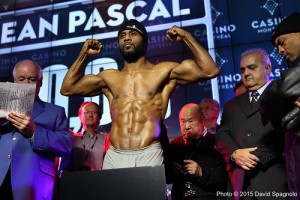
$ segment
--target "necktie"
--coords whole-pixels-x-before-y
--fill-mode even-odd
[[[251,102],[251,108],[252,110],[258,106],[257,100],[258,102],[259,93],[257,91],[253,91],[251,94],[252,99]]]

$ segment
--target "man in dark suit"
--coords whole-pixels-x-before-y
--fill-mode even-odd
[[[227,184],[227,178],[225,162],[219,152],[214,148],[215,144],[214,134],[211,134],[204,125],[204,116],[199,105],[194,103],[190,103],[183,106],[179,114],[179,122],[182,135],[173,139],[170,145],[170,151],[172,163],[172,181],[173,185],[171,195],[172,193],[172,200],[182,200],[203,199],[208,200],[225,199],[225,195]]]
[[[55,161],[56,157],[64,156],[70,153],[72,147],[71,138],[68,127],[68,121],[66,117],[64,108],[56,105],[44,102],[37,96],[42,85],[42,70],[36,62],[29,60],[22,60],[16,64],[13,73],[15,83],[32,84],[36,84],[36,90],[32,116],[30,117],[23,113],[15,112],[9,112],[6,118],[0,119],[0,199],[7,200],[52,200],[54,189],[56,170]]]
[[[284,165],[284,161],[282,157],[283,149],[283,134],[273,128],[272,124],[262,116],[258,105],[260,99],[268,89],[270,83],[271,63],[269,57],[265,51],[261,49],[250,49],[242,54],[240,65],[241,74],[244,85],[247,89],[247,92],[240,95],[225,104],[222,116],[221,124],[216,135],[216,142],[218,150],[223,156],[228,165],[228,173],[230,181],[229,187],[230,197],[233,199],[263,199],[267,198],[270,199],[274,198],[274,193],[282,193],[287,192],[287,185],[286,174]]]

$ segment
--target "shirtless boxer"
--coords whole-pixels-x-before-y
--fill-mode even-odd
[[[149,62],[146,57],[146,52],[148,41],[148,36],[145,27],[136,20],[130,20],[122,24],[118,32],[118,39],[120,51],[124,58],[124,67],[122,70],[110,69],[104,70],[96,75],[92,74],[84,75],[85,67],[91,56],[100,54],[103,48],[102,44],[98,40],[92,39],[87,39],[82,48],[77,58],[68,71],[63,81],[61,92],[62,95],[70,96],[74,95],[89,96],[94,96],[103,94],[108,98],[112,122],[110,134],[111,146],[106,155],[104,160],[103,169],[161,165],[163,162],[163,152],[159,140],[160,128],[165,116],[169,99],[177,85],[187,85],[205,79],[212,78],[218,75],[219,69],[209,54],[194,38],[190,33],[176,26],[168,30],[166,34],[169,41],[176,42],[183,40],[187,44],[194,55],[194,60],[190,59],[185,60],[181,63],[167,61],[156,64]]]

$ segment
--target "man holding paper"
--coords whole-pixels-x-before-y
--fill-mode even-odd
[[[39,91],[42,84],[42,70],[36,62],[29,60],[22,60],[15,65],[13,72],[14,83],[36,84],[36,88],[32,116],[27,116],[26,114],[13,111],[9,112],[8,115],[0,120],[0,199],[29,200],[39,200],[41,199],[52,200],[56,170],[55,165],[55,158],[69,154],[71,150],[71,136],[68,129],[68,121],[66,117],[64,108],[59,106],[44,102],[38,97]]]

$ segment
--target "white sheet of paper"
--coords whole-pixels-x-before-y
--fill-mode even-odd
[[[36,84],[24,84],[16,83],[4,82],[0,82],[0,118],[5,118],[10,111],[14,111],[22,113],[24,113],[28,116],[31,117],[34,101],[35,96]]]

